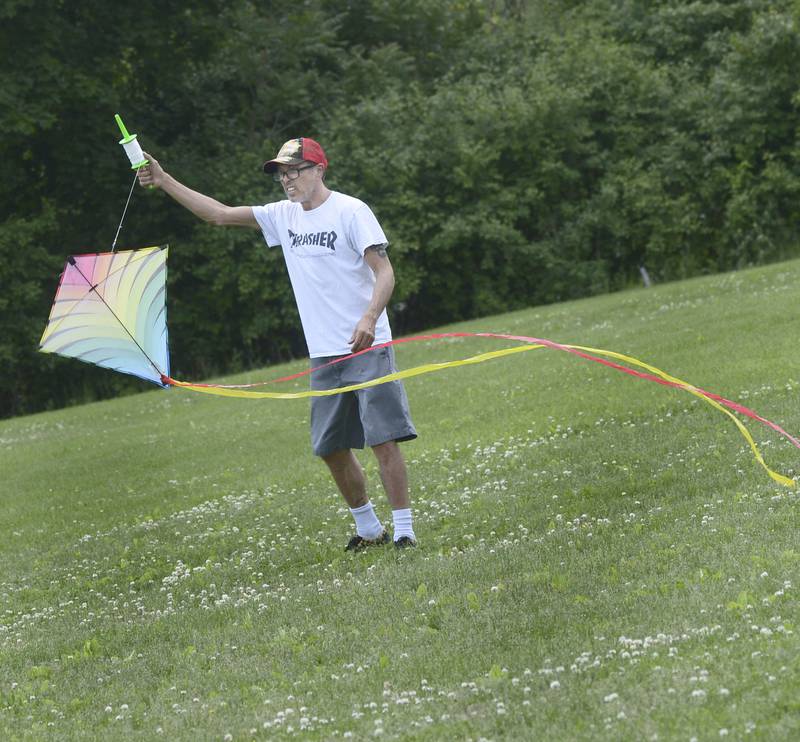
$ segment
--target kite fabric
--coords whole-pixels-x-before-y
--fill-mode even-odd
[[[334,395],[446,369],[475,364],[518,353],[545,348],[560,350],[641,379],[689,392],[729,417],[747,442],[755,458],[773,480],[785,486],[795,488],[796,481],[769,468],[748,429],[730,410],[738,412],[769,427],[800,449],[800,441],[776,424],[748,408],[690,384],[635,358],[611,351],[575,345],[567,345],[540,338],[484,332],[480,333],[443,333],[399,339],[376,345],[353,355],[336,359],[324,365],[330,365],[378,348],[410,342],[450,338],[489,337],[522,342],[524,345],[487,352],[460,360],[425,364],[390,374],[370,381],[329,390],[310,390],[294,392],[253,391],[253,387],[292,380],[313,373],[314,368],[267,382],[239,385],[194,384],[164,377],[162,383],[198,392],[222,396],[245,398],[295,399]],[[642,369],[630,368],[614,361],[620,361]]]
[[[40,341],[40,351],[76,358],[82,361],[136,376],[163,387],[168,385],[162,380],[169,375],[169,357],[166,318],[166,261],[169,248],[162,246],[123,251],[74,255],[68,258],[61,276],[48,322]]]

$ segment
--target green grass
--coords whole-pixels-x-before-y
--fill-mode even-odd
[[[322,465],[309,453],[307,401],[228,401],[173,389],[0,423],[0,739],[404,739],[791,739],[800,735],[800,655],[797,632],[800,555],[796,493],[770,481],[729,419],[685,392],[659,387],[555,351],[542,350],[411,380],[406,384],[420,438],[403,446],[409,464],[419,549],[397,553],[391,548],[344,554],[352,523]],[[462,325],[458,329],[526,334],[632,354],[692,383],[746,404],[796,434],[800,426],[796,308],[800,302],[800,262],[789,263],[509,314]],[[497,340],[452,340],[399,347],[401,368],[505,346]],[[771,468],[796,477],[800,452],[762,426],[747,421]],[[380,516],[390,517],[372,456],[362,455]],[[258,381],[305,366],[297,363],[240,377]]]

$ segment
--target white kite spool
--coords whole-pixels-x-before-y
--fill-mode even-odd
[[[121,140],[120,143],[123,147],[130,161],[132,169],[137,169],[149,163],[145,156],[136,138],[137,134],[132,134],[129,138]]]

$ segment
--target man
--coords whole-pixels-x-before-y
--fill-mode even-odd
[[[360,200],[328,189],[324,181],[328,162],[322,147],[310,138],[297,138],[284,143],[276,157],[263,164],[262,168],[283,186],[287,199],[260,206],[227,206],[184,185],[165,172],[156,159],[145,152],[150,164],[137,171],[141,186],[156,186],[203,220],[218,225],[260,228],[269,247],[281,245],[301,318],[312,366],[316,369],[311,376],[311,389],[330,389],[366,381],[395,371],[393,348],[382,348],[336,363],[329,362],[392,339],[385,309],[394,289],[394,273],[386,251],[387,240],[373,212]],[[378,461],[382,481],[392,510],[395,548],[417,546],[411,515],[406,466],[397,442],[417,438],[401,382],[396,381],[349,393],[311,398],[311,432],[313,452],[325,461],[353,516],[357,530],[345,549],[351,551],[389,542],[389,534],[378,519],[367,493],[365,473],[351,450],[370,445]]]

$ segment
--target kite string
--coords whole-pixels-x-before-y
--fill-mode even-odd
[[[137,172],[134,172],[134,175],[126,202],[111,248],[111,252],[114,252],[117,242],[127,211],[137,179]]]

